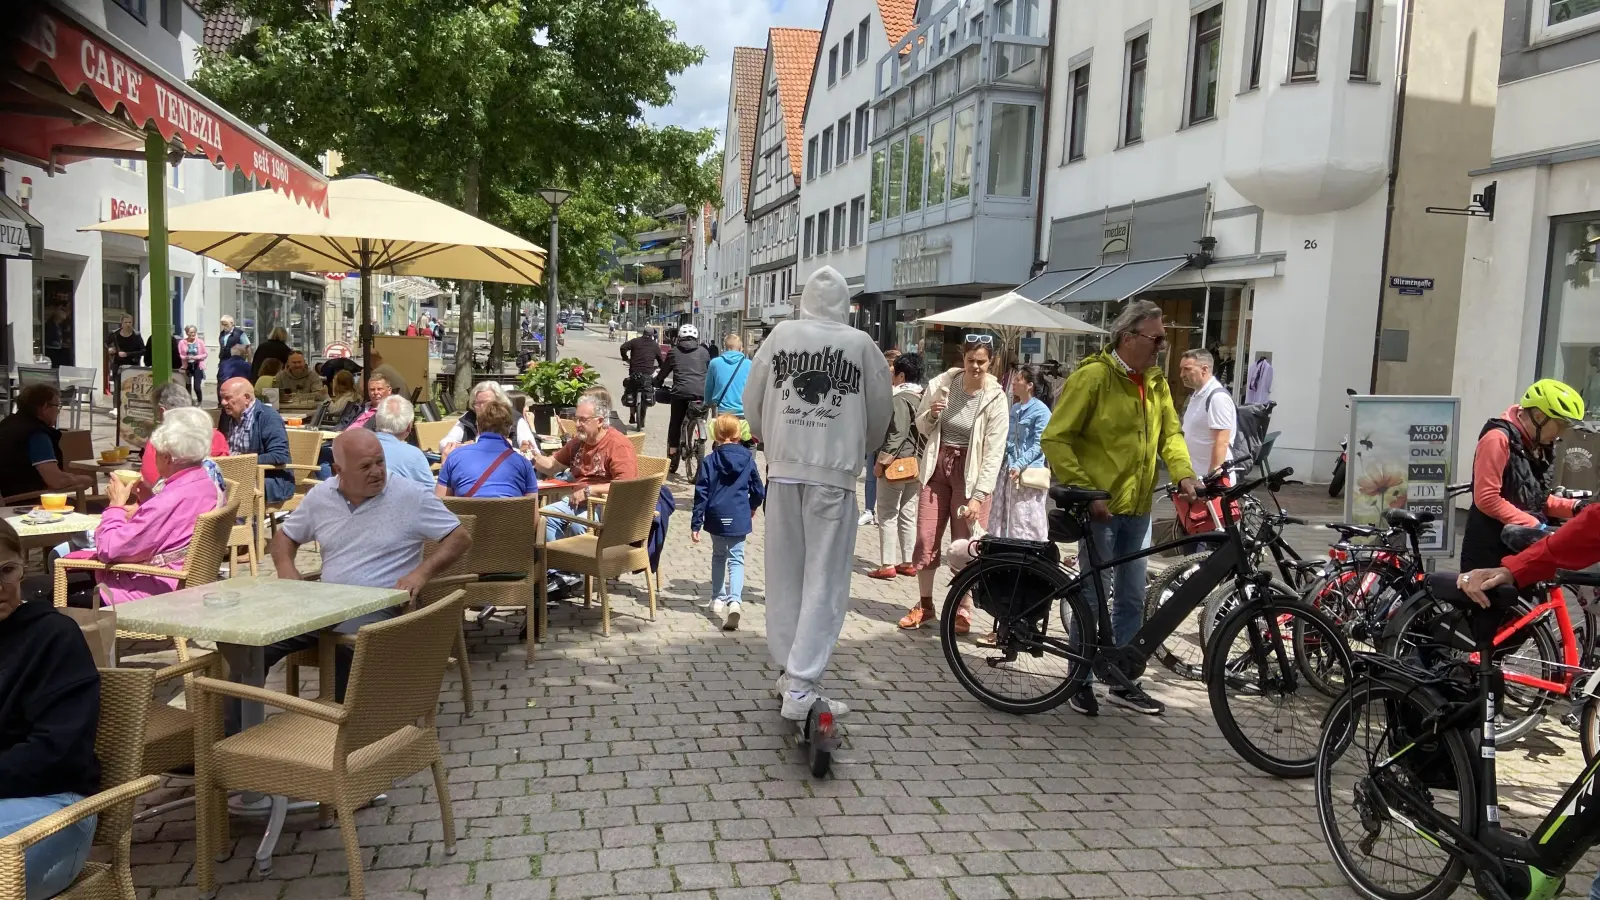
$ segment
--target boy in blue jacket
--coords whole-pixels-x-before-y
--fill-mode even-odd
[[[713,591],[712,612],[724,617],[723,631],[737,630],[741,610],[746,536],[751,533],[753,513],[764,503],[765,491],[752,452],[740,443],[742,424],[738,417],[726,413],[715,417],[713,430],[716,446],[700,466],[696,482],[691,524],[693,542],[700,543],[702,528],[711,533],[713,556],[712,587]]]

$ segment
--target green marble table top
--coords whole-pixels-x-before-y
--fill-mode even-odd
[[[315,632],[355,617],[402,604],[407,600],[407,592],[390,588],[374,588],[285,580],[272,577],[240,577],[131,601],[116,606],[118,630],[176,636],[248,646],[264,646],[299,635]],[[207,605],[206,597],[237,595],[237,602],[227,606]]]
[[[101,516],[68,511],[60,521],[48,524],[29,524],[24,514],[11,515],[3,519],[6,527],[19,537],[31,537],[74,534],[94,531],[100,523]],[[24,511],[32,507],[23,507]]]

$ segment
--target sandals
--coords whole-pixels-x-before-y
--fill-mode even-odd
[[[923,623],[936,621],[935,612],[931,605],[926,606],[919,604],[911,609],[898,623],[900,630],[914,630],[920,627]]]

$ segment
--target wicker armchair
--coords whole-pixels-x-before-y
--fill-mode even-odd
[[[179,708],[166,703],[152,701],[145,739],[141,774],[156,776],[190,769],[194,762],[195,713],[186,707]],[[193,697],[193,679],[197,676],[220,678],[225,676],[221,655],[209,652],[189,660],[186,642],[178,638],[180,662],[155,671],[154,684],[158,687],[179,678],[183,678],[186,697]],[[136,821],[143,821],[195,803],[193,796],[168,802],[145,810],[134,817]]]
[[[527,612],[528,635],[526,645],[528,660],[534,658],[536,642],[544,638],[544,605],[536,601],[536,592],[545,583],[544,568],[539,563],[539,553],[545,539],[538,497],[482,498],[446,497],[443,501],[446,507],[459,517],[471,516],[475,520],[472,545],[456,564],[440,573],[441,577],[476,574],[478,581],[464,586],[467,607],[521,608]]]
[[[287,433],[290,452],[290,463],[284,467],[296,476],[296,494],[281,505],[282,511],[289,511],[298,506],[300,499],[311,487],[321,481],[315,475],[321,471],[320,456],[323,438],[319,430],[288,429]]]
[[[435,421],[424,421],[416,423],[414,427],[419,447],[426,453],[438,454],[440,450],[440,442],[456,424],[460,417],[452,416]]]
[[[641,456],[637,456],[637,475],[641,478],[660,476],[664,482],[670,466],[670,460],[665,457]],[[603,512],[608,498],[602,496],[589,496],[588,500],[590,516],[597,516],[596,508]],[[655,591],[659,594],[661,590],[660,573],[659,568],[650,572],[655,584]],[[652,504],[656,501],[652,498]]]
[[[349,867],[349,895],[356,900],[365,898],[361,848],[355,820],[355,810],[400,780],[431,767],[438,796],[446,854],[454,854],[456,837],[447,779],[435,724],[444,666],[463,616],[461,594],[393,619],[364,626],[356,635],[354,660],[345,704],[312,701],[212,678],[194,679],[199,719],[196,746],[197,824],[196,877],[201,893],[212,896],[217,891],[215,865],[218,854],[230,846],[226,800],[229,790],[249,790],[319,801],[336,809]],[[259,725],[223,739],[222,696],[253,700],[284,710]]]
[[[634,450],[636,456],[642,456],[647,435],[642,431],[629,432],[626,436]]]
[[[259,560],[266,543],[259,531],[264,515],[264,473],[258,463],[256,453],[212,458],[225,480],[236,482],[244,492],[236,512],[237,521],[230,534],[227,555],[231,576],[236,568],[238,547],[248,548],[248,563],[251,576],[259,575]]]
[[[102,791],[0,839],[0,898],[22,898],[25,886],[25,851],[31,846],[92,815],[98,816],[93,842],[95,846],[109,852],[110,862],[88,862],[71,887],[57,896],[57,900],[135,900],[131,868],[132,813],[135,799],[159,786],[159,778],[141,773],[155,673],[147,669],[101,669],[101,705],[95,749],[101,766]]]
[[[607,580],[623,575],[649,569],[648,551],[644,545],[653,521],[656,501],[666,476],[663,474],[610,483],[605,520],[599,520],[553,512],[543,514],[584,525],[591,529],[587,533],[559,539],[545,546],[545,560],[549,568],[581,574],[585,577],[585,606],[589,605],[594,583],[598,579],[601,599],[603,635],[610,634],[610,610]],[[654,621],[656,610],[656,584],[648,575],[645,580],[650,604],[650,619]],[[544,608],[544,580],[540,579],[539,608]]]

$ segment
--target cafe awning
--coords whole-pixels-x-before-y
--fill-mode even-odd
[[[1188,257],[1173,257],[1134,262],[1113,266],[1103,266],[1083,278],[1068,290],[1050,298],[1049,303],[1104,302],[1119,302],[1142,291],[1188,264]]]
[[[1045,302],[1053,295],[1065,289],[1092,271],[1089,267],[1056,271],[1047,271],[1018,286],[1013,293],[1030,300],[1041,303]]]
[[[179,154],[204,158],[245,175],[322,213],[327,211],[327,181],[317,169],[301,161],[105,30],[53,3],[45,3],[0,60],[0,153],[57,174],[69,163],[98,156],[144,154],[146,131],[154,128]]]

